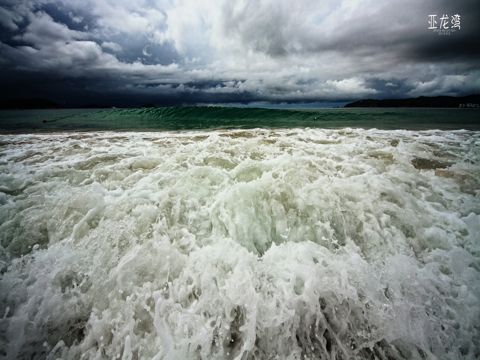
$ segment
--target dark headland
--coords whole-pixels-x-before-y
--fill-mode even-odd
[[[35,98],[27,98],[29,99],[24,99],[2,100],[0,102],[0,109],[57,109],[62,107],[55,102],[47,99]]]
[[[427,97],[423,96],[414,98],[398,99],[385,99],[379,100],[371,99],[359,100],[346,104],[345,107],[402,107],[445,108],[480,108],[480,95],[470,95],[461,97],[445,96]]]
[[[386,107],[403,108],[401,107],[436,108],[480,108],[480,94],[475,94],[461,97],[445,96],[428,97],[424,96],[414,98],[396,99],[370,99],[358,100],[344,105],[345,108],[360,107],[364,107],[373,108],[378,107],[382,108]],[[89,104],[81,106],[76,106],[61,104],[49,99],[35,98],[26,99],[0,100],[0,110],[5,109],[53,109],[76,108],[111,108],[112,104]],[[119,108],[128,108],[133,106],[123,106],[119,103],[114,105]],[[154,105],[148,104],[139,107],[157,107]]]

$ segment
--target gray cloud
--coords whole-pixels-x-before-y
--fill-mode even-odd
[[[424,95],[458,95],[480,91],[479,6],[475,0],[464,0],[456,2],[428,0],[420,3],[414,0],[396,1],[352,0],[332,1],[242,0],[230,1],[186,0],[162,1],[140,0],[3,0],[0,7],[0,74],[3,80],[2,97],[49,94],[52,98],[67,101],[71,93],[80,102],[103,101],[135,103],[145,101],[158,103],[256,101],[297,102],[374,97],[398,97]],[[446,37],[427,29],[427,15],[433,13],[438,15],[459,13],[462,17],[462,28]],[[37,82],[46,80],[45,89],[39,92]]]

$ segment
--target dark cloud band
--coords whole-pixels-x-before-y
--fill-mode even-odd
[[[402,97],[422,95],[461,95],[480,91],[479,4],[474,0],[446,1],[342,1],[327,0],[321,3],[304,0],[294,2],[262,0],[258,2],[243,0],[215,3],[205,0],[160,1],[114,0],[4,0],[0,5],[0,75],[3,85],[0,90],[2,98],[44,96],[73,106],[99,102],[128,105],[185,103],[265,101],[274,102],[301,102],[369,97]],[[428,30],[428,14],[442,15],[460,13],[461,28],[447,36]]]

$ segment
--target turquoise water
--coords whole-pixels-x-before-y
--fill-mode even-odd
[[[343,127],[389,129],[439,129],[448,130],[457,129],[480,130],[480,111],[473,109],[353,109],[284,110],[216,107],[165,107],[163,108],[114,109],[76,109],[5,111],[0,111],[0,132],[28,132],[86,130],[182,130],[232,128],[288,128],[299,127],[322,128],[339,128]]]

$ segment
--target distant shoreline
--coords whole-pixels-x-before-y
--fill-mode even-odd
[[[77,105],[63,105],[47,99],[34,98],[26,99],[17,99],[0,101],[0,111],[5,110],[50,110],[73,109],[128,109],[151,108],[159,108],[168,107],[172,108],[193,107],[217,107],[249,109],[288,110],[292,110],[313,111],[321,109],[369,108],[426,108],[449,109],[455,108],[460,109],[480,109],[480,95],[476,94],[461,97],[447,96],[442,96],[430,97],[422,96],[414,98],[396,99],[364,99],[342,104],[335,106],[322,106],[316,107],[311,105],[317,103],[289,103],[286,107],[285,103],[272,104],[267,106],[252,104],[233,106],[230,104],[212,104],[206,105],[202,104],[156,105],[149,104],[136,106],[122,105],[95,104]],[[337,103],[334,100],[331,104]]]
[[[471,108],[480,109],[480,95],[469,95],[467,96],[459,97],[447,96],[427,97],[423,96],[414,98],[398,99],[371,99],[359,100],[349,103],[344,106],[346,108],[357,107],[380,108],[456,108]]]

